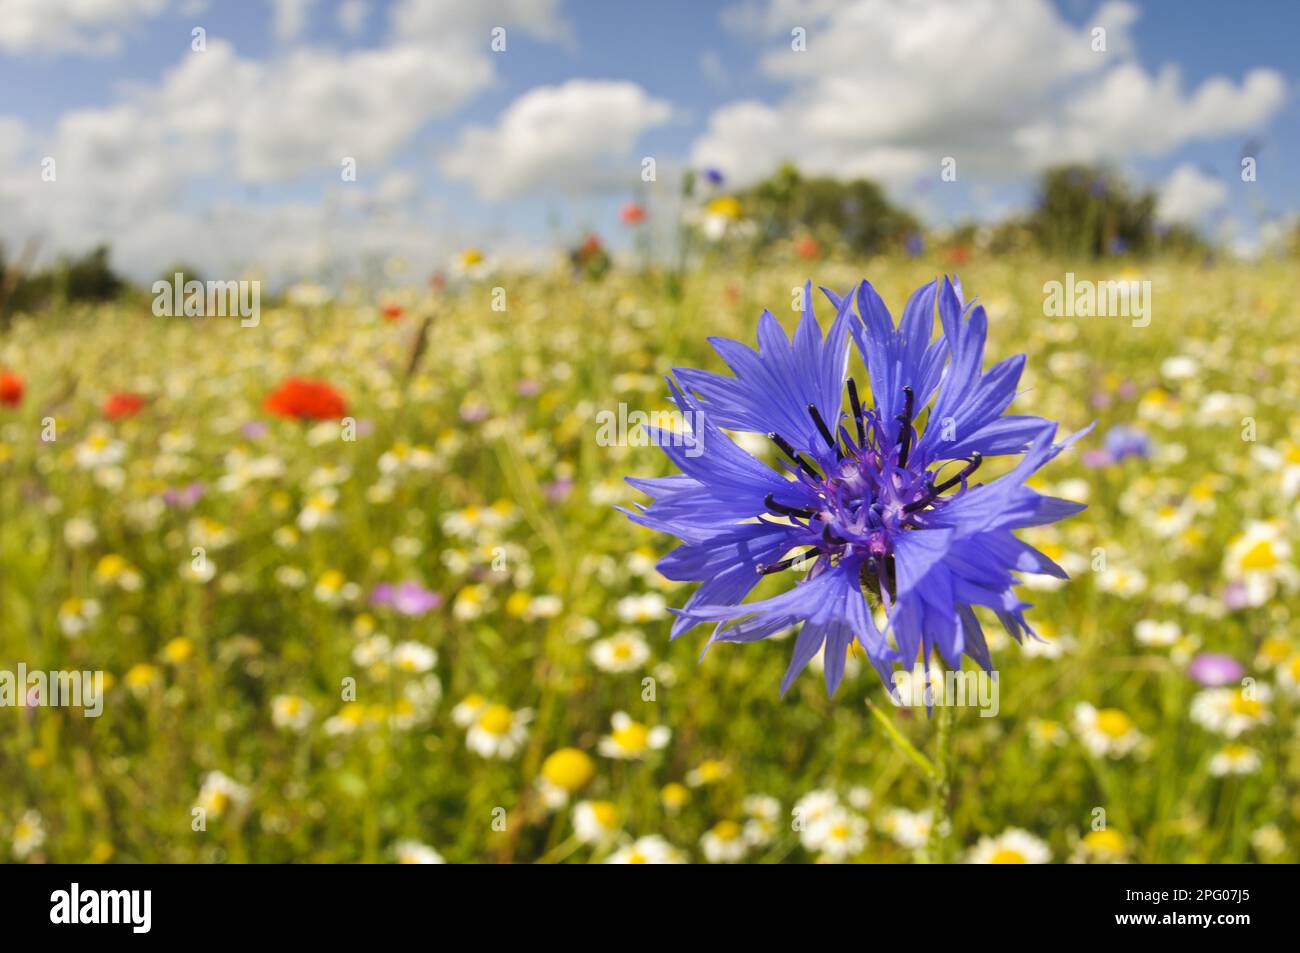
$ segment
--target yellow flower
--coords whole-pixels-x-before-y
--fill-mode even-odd
[[[694,769],[688,773],[686,779],[688,784],[693,787],[699,787],[715,783],[730,774],[730,766],[724,762],[714,759],[708,759],[703,761]]]
[[[528,610],[531,599],[530,595],[526,592],[521,590],[516,590],[507,599],[505,605],[505,610],[508,615],[516,618],[520,618],[524,616]]]
[[[137,694],[142,693],[158,682],[161,676],[161,672],[156,666],[145,663],[138,663],[130,668],[124,677],[124,681],[127,687]]]
[[[1125,852],[1125,839],[1119,832],[1109,828],[1099,830],[1089,831],[1082,839],[1082,843],[1089,854],[1098,859],[1112,859],[1122,857]]]
[[[162,651],[163,660],[170,664],[177,665],[184,663],[192,657],[194,650],[193,642],[189,638],[181,636],[173,639],[166,644]]]
[[[661,802],[668,811],[675,812],[681,809],[689,799],[689,792],[685,785],[677,782],[670,782],[661,789],[660,796]]]
[[[711,201],[706,208],[709,214],[733,220],[741,219],[743,212],[740,202],[734,196],[722,196]]]
[[[549,783],[570,793],[574,793],[588,784],[595,772],[594,761],[584,752],[575,748],[563,748],[556,751],[546,758],[542,766],[542,775]]]

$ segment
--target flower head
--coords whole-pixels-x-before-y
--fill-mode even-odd
[[[20,405],[24,396],[25,386],[23,378],[17,374],[9,371],[0,370],[0,405],[15,407]]]
[[[668,579],[702,583],[677,615],[673,637],[703,622],[716,623],[711,641],[755,642],[802,622],[782,691],[824,646],[826,688],[833,694],[843,678],[847,648],[856,639],[888,686],[893,665],[927,661],[935,648],[952,668],[967,654],[988,671],[993,663],[974,606],[988,607],[1016,640],[1032,632],[1015,591],[1019,571],[1067,577],[1057,563],[1013,535],[1015,530],[1055,522],[1081,510],[1083,505],[1039,494],[1025,480],[1068,445],[1053,443],[1056,425],[1038,417],[1003,414],[1015,395],[1025,358],[1021,354],[982,371],[987,322],[983,307],[963,301],[960,285],[945,278],[915,292],[897,327],[874,289],[865,281],[844,297],[825,291],[837,315],[825,337],[813,313],[811,285],[805,286],[803,319],[790,340],[770,311],[759,319],[758,352],[726,338],[710,341],[736,376],[678,367],[669,385],[675,404],[693,424],[687,439],[649,429],[682,475],[628,481],[656,499],[629,516],[644,526],[676,535],[684,542],[658,564]],[[764,434],[784,458],[778,471],[732,442],[722,429]],[[805,577],[780,595],[750,603],[742,602],[764,576],[802,569]],[[1011,471],[984,484],[972,481],[985,457],[1024,454]],[[870,400],[847,375],[850,339],[867,365]],[[885,608],[887,622],[878,628],[869,598]],[[931,341],[936,311],[944,333]]]
[[[395,586],[389,583],[381,583],[372,590],[370,597],[371,605],[390,606],[401,615],[413,617],[422,616],[439,607],[443,601],[439,593],[425,589],[417,580],[407,580]]]
[[[144,407],[146,400],[142,395],[128,392],[111,393],[105,400],[103,406],[103,412],[105,417],[110,420],[119,420],[134,416]]]
[[[1010,828],[995,837],[983,837],[971,850],[968,856],[968,863],[977,864],[1044,864],[1050,861],[1050,850],[1047,844],[1033,835],[1019,828]]]
[[[265,399],[264,406],[268,412],[278,416],[302,420],[338,420],[347,414],[345,398],[326,382],[302,378],[288,378]]]

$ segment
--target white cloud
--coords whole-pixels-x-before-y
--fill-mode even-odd
[[[487,32],[461,10],[448,7],[446,28],[427,37],[393,30],[394,40],[384,47],[343,52],[311,48],[297,49],[265,61],[242,57],[225,39],[209,37],[206,52],[188,52],[154,85],[127,86],[105,107],[65,112],[51,128],[37,130],[0,115],[0,239],[12,248],[37,235],[46,254],[83,251],[98,242],[111,242],[117,261],[137,277],[145,277],[179,254],[212,273],[229,268],[229,262],[266,252],[291,265],[290,246],[301,246],[305,260],[317,256],[325,234],[335,234],[328,216],[356,197],[358,214],[373,215],[409,200],[401,214],[390,214],[391,226],[373,227],[369,220],[351,225],[355,240],[339,234],[340,248],[417,247],[411,236],[418,230],[426,247],[438,245],[411,182],[387,173],[392,159],[429,120],[455,112],[494,80],[495,64]],[[339,192],[321,200],[314,216],[311,202],[270,212],[263,203],[226,203],[215,220],[211,196],[238,196],[238,187],[295,181],[323,172]],[[535,19],[552,4],[520,0],[494,3],[490,12],[508,27],[515,8],[522,14],[521,30],[562,36],[563,23]],[[344,184],[338,178],[344,157],[356,159],[358,182]],[[55,158],[57,181],[42,182],[40,157]],[[424,28],[432,30],[431,4],[422,6]],[[219,237],[210,226],[217,219],[223,225]],[[399,3],[394,18],[408,8]]]
[[[986,178],[1014,179],[1061,160],[1117,159],[1163,154],[1192,139],[1216,137],[1257,127],[1277,112],[1287,95],[1280,75],[1268,70],[1253,71],[1239,84],[1217,76],[1186,92],[1174,68],[1152,77],[1136,63],[1130,29],[1138,11],[1126,2],[1108,2],[1079,28],[1066,23],[1049,0],[854,0],[840,3],[772,0],[733,7],[723,19],[733,29],[769,37],[776,46],[760,60],[765,76],[789,84],[790,95],[774,105],[745,100],[717,109],[691,151],[694,164],[720,167],[741,183],[761,177],[786,158],[811,172],[841,176],[862,174],[899,184],[920,175],[937,176],[944,156],[956,158],[959,177],[970,172]],[[1106,52],[1094,52],[1092,29],[1098,25],[1106,29]],[[806,52],[791,49],[791,29],[806,30]]]
[[[169,0],[0,0],[0,51],[18,54],[75,52],[99,55],[111,54],[120,50],[123,34],[133,23],[160,14]]]
[[[643,132],[668,122],[673,112],[668,102],[650,97],[642,87],[630,82],[572,80],[560,86],[536,87],[514,101],[502,114],[494,127],[471,127],[464,130],[456,147],[442,157],[441,168],[447,176],[470,182],[480,196],[493,202],[540,191],[591,192],[639,181],[640,163],[631,150]]]
[[[311,9],[317,0],[272,0],[273,10],[273,29],[278,40],[289,41],[296,39],[305,29]]]
[[[1059,161],[1090,161],[1164,155],[1191,140],[1217,138],[1258,128],[1280,109],[1286,98],[1286,83],[1275,71],[1260,69],[1249,72],[1238,86],[1220,76],[1207,80],[1191,95],[1184,92],[1178,68],[1169,65],[1153,77],[1135,63],[1126,63],[1110,71],[1095,85],[1081,93],[1058,117],[1020,127],[1016,139],[1035,167]]]
[[[1227,186],[1220,179],[1204,173],[1191,164],[1182,164],[1175,169],[1161,188],[1156,209],[1157,218],[1164,223],[1195,225],[1208,214],[1222,207],[1226,201],[1228,193]]]
[[[370,8],[367,0],[343,0],[337,11],[337,19],[340,29],[349,36],[354,36],[360,33],[370,12]]]
[[[397,0],[391,15],[392,32],[395,39],[403,41],[417,41],[427,45],[470,38],[479,43],[484,51],[489,50],[490,30],[494,27],[516,28],[539,39],[557,41],[569,38],[572,32],[560,12],[560,0],[403,0]]]

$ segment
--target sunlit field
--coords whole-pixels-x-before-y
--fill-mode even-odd
[[[671,612],[691,591],[655,571],[671,540],[632,523],[615,508],[645,501],[623,478],[669,474],[669,462],[632,427],[612,444],[599,436],[599,414],[671,409],[663,376],[677,365],[727,370],[705,340],[716,334],[752,343],[764,307],[794,329],[793,297],[805,280],[840,291],[867,277],[897,316],[910,292],[945,269],[936,257],[803,261],[788,253],[707,260],[678,278],[617,268],[596,282],[559,267],[543,276],[485,270],[436,290],[298,291],[262,304],[261,319],[155,317],[147,297],[18,317],[0,334],[0,367],[23,376],[24,394],[0,407],[0,657],[5,668],[106,672],[101,716],[66,707],[5,708],[0,741],[0,857],[25,862],[326,862],[873,861],[970,860],[1295,862],[1300,860],[1300,643],[1294,545],[1300,520],[1300,277],[1292,263],[1069,263],[977,255],[958,270],[990,315],[988,363],[1022,351],[1029,361],[1013,411],[1061,420],[1062,434],[1098,426],[1035,478],[1037,488],[1089,504],[1079,516],[1026,534],[1073,576],[1067,583],[1032,576],[1021,590],[1042,643],[992,639],[998,708],[896,706],[865,659],[851,654],[845,684],[828,700],[818,660],[780,697],[792,639],[711,646],[704,626],[670,642]],[[1045,316],[1044,285],[1065,276],[1150,280],[1151,318]],[[346,403],[340,420],[296,420],[269,396],[292,378],[326,382]],[[772,445],[746,438],[744,445],[775,464]],[[818,296],[824,328],[834,311]]]

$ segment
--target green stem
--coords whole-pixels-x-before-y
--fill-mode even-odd
[[[938,771],[928,758],[903,736],[886,713],[868,699],[867,706],[871,714],[884,729],[894,744],[921,770],[927,781],[934,784],[938,777]]]
[[[937,749],[935,760],[936,769],[932,779],[932,824],[925,852],[927,863],[946,863],[948,859],[948,837],[951,826],[949,814],[951,743],[953,712],[951,706],[939,705],[937,717],[938,721],[936,745]]]

